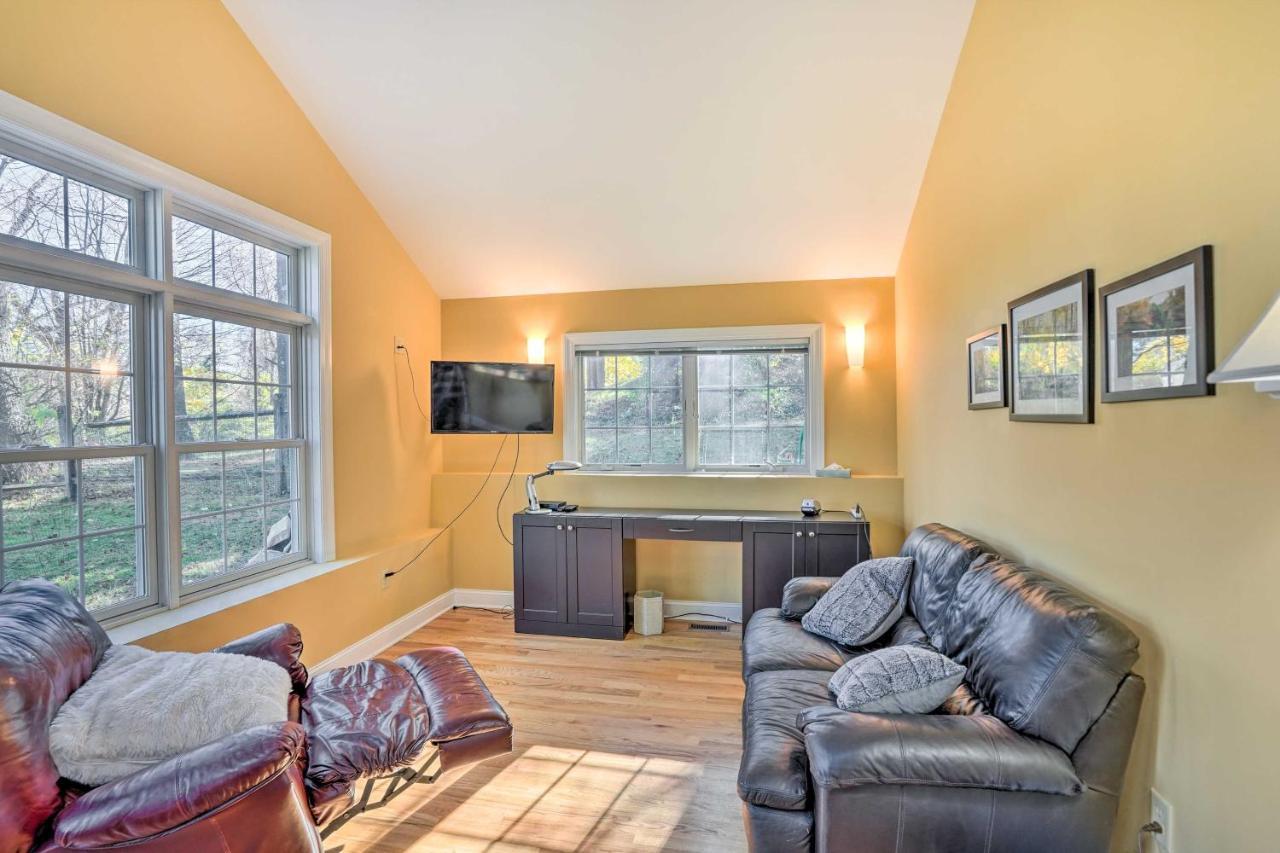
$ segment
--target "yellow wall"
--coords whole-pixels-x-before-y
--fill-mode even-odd
[[[1007,301],[1084,267],[1095,267],[1100,286],[1205,242],[1215,246],[1218,353],[1220,361],[1258,317],[1280,284],[1275,224],[1280,216],[1280,56],[1275,50],[1280,4],[1243,2],[1075,0],[1069,3],[980,0],[965,44],[898,271],[899,433],[907,525],[943,519],[1072,582],[1119,613],[1140,635],[1149,690],[1114,849],[1132,851],[1152,783],[1174,803],[1178,851],[1256,851],[1274,848],[1273,816],[1280,751],[1274,724],[1280,685],[1269,667],[1280,588],[1280,404],[1239,386],[1224,386],[1217,397],[1098,406],[1096,426],[1010,423],[1004,411],[966,411],[964,339],[1004,319]]]
[[[333,359],[334,447],[338,554],[344,558],[373,553],[420,535],[428,526],[432,443],[409,394],[403,360],[393,357],[393,336],[402,335],[420,362],[439,352],[439,301],[419,271],[226,10],[215,0],[131,0],[127,2],[8,0],[0,14],[0,88],[170,164],[332,234],[333,242]],[[316,624],[308,636],[312,650],[336,650],[383,625],[389,612],[411,610],[429,590],[383,589],[375,577],[361,587],[346,584],[348,569],[150,639],[157,646],[198,648],[283,618]],[[431,588],[449,586],[445,565],[417,567],[434,578]],[[313,619],[317,608],[335,618],[328,622]],[[384,607],[381,597],[395,598],[392,607]]]
[[[512,583],[510,548],[496,529],[498,516],[509,536],[511,514],[523,504],[523,475],[563,456],[563,334],[567,332],[810,323],[824,324],[826,462],[839,461],[861,476],[844,481],[806,477],[715,478],[586,474],[560,475],[538,481],[540,497],[571,500],[584,505],[756,509],[795,509],[804,496],[820,497],[829,508],[845,509],[860,501],[871,518],[875,553],[894,553],[902,541],[901,482],[896,475],[893,279],[869,279],[721,285],[443,301],[443,356],[448,359],[525,361],[527,337],[545,337],[547,361],[556,363],[557,415],[554,436],[523,436],[517,474],[498,513],[493,510],[506,478],[495,478],[472,510],[456,524],[452,565],[457,587],[509,589]],[[662,588],[669,598],[712,601],[740,600],[740,547],[734,544],[643,542],[638,545],[638,584]],[[434,479],[432,522],[444,526],[476,492],[502,439],[489,436],[448,436],[443,439],[444,471]],[[844,325],[866,324],[866,360],[864,369],[848,369],[844,348]],[[509,441],[497,470],[510,473],[515,445]]]

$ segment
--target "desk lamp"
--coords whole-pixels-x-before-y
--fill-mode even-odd
[[[576,470],[582,467],[581,463],[575,461],[562,460],[549,463],[545,471],[528,475],[526,479],[526,490],[528,501],[528,505],[525,511],[530,514],[548,514],[552,510],[541,507],[536,493],[534,481],[539,478],[552,475],[559,471],[567,471]]]

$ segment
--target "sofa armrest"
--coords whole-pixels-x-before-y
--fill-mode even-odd
[[[867,785],[914,785],[989,789],[1067,795],[1077,795],[1084,789],[1067,754],[1050,744],[1016,732],[994,716],[906,715],[849,713],[833,707],[818,707],[800,713],[797,724],[803,730],[813,784],[826,789],[844,789]]]
[[[300,630],[290,623],[279,623],[214,649],[213,652],[240,654],[267,660],[279,665],[289,673],[294,690],[300,692],[305,689],[309,681],[309,673],[301,661],[303,645]]]
[[[818,600],[828,591],[838,578],[816,577],[796,577],[787,582],[784,587],[781,607],[784,617],[794,620],[798,620],[811,610]]]
[[[90,849],[139,841],[177,829],[202,817],[270,782],[300,759],[306,739],[301,725],[286,722],[258,726],[226,737],[94,789],[79,797],[58,816],[54,829],[54,841],[63,848]]]

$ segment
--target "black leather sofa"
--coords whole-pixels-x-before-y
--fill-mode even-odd
[[[940,709],[929,715],[858,714],[837,709],[826,687],[830,675],[846,661],[868,650],[846,648],[804,631],[799,620],[835,579],[798,577],[787,584],[782,607],[756,611],[744,633],[744,749],[738,780],[750,849],[772,853],[800,851],[877,853],[881,851],[1037,851],[1043,853],[1106,851],[1144,690],[1143,679],[1130,671],[1138,656],[1138,638],[1117,619],[1052,579],[1001,557],[983,542],[939,524],[929,524],[912,531],[900,553],[915,558],[907,613],[877,645],[915,644],[935,648],[968,668],[965,681]]]

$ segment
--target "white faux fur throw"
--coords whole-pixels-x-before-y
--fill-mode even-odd
[[[50,727],[50,751],[61,776],[91,786],[100,785],[247,728],[288,719],[287,699],[292,685],[285,669],[271,662],[237,654],[156,652],[135,646],[111,646],[90,678],[61,706]]]

